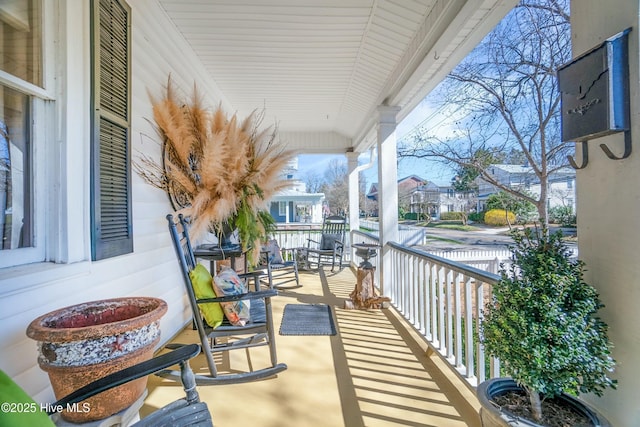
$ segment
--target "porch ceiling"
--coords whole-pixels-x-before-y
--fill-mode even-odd
[[[398,119],[403,119],[444,76],[515,4],[515,0],[184,0],[159,0],[161,5],[199,57],[234,109],[243,117],[263,105],[266,110],[265,123],[277,122],[283,139],[293,148],[319,153],[362,152],[375,143],[374,121],[377,105],[395,105],[401,107]]]

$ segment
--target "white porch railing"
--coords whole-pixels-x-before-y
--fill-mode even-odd
[[[321,238],[321,224],[308,224],[310,225],[299,224],[295,225],[287,226],[279,225],[275,232],[273,233],[273,237],[277,240],[280,247],[288,249],[301,248],[309,247],[309,239],[319,242]],[[343,259],[343,261],[348,262],[351,260],[350,241],[350,233],[345,233],[345,248]]]
[[[499,377],[499,364],[497,360],[487,360],[483,349],[477,339],[478,329],[484,303],[491,298],[491,286],[499,279],[498,275],[467,265],[425,252],[394,243],[389,243],[389,254],[392,258],[391,283],[385,285],[384,294],[391,298],[391,303],[424,338],[435,351],[439,352],[455,371],[465,379],[474,387],[488,377]],[[354,231],[351,236],[354,243],[378,243],[377,237],[371,234]],[[372,261],[378,272],[379,260],[377,256]],[[375,280],[379,283],[379,278],[376,272]],[[352,254],[354,261],[360,260]]]
[[[408,246],[417,246],[426,244],[426,229],[419,227],[413,227],[401,224],[398,224],[398,242],[403,245]],[[369,233],[374,236],[379,236],[379,223],[375,221],[365,220],[360,220],[360,227],[369,230]]]
[[[500,279],[497,273],[500,262],[508,258],[508,251],[466,252],[459,254],[448,252],[437,255],[396,243],[388,243],[392,260],[391,282],[385,286],[384,294],[391,298],[391,303],[439,354],[449,363],[451,367],[473,387],[488,378],[499,376],[499,362],[493,359],[488,360],[477,338],[478,330],[484,303],[490,299],[492,284]],[[282,248],[306,247],[308,239],[319,240],[320,229],[312,226],[298,226],[278,229],[274,235]],[[354,254],[356,248],[351,245],[360,243],[379,244],[379,239],[375,234],[352,230],[347,236],[347,248],[344,261],[352,260],[357,266],[362,260]],[[376,267],[375,282],[380,283],[379,272],[380,250],[378,255],[369,261]],[[457,261],[444,258],[457,256]]]

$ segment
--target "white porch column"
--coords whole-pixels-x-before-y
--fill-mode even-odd
[[[391,282],[391,259],[385,244],[390,241],[396,242],[398,238],[398,201],[397,178],[397,144],[395,131],[397,125],[396,116],[400,108],[395,106],[378,106],[377,140],[378,162],[378,199],[379,221],[379,239],[382,246],[379,278],[380,276],[380,287],[382,295],[387,296],[384,285]]]
[[[285,223],[289,223],[290,221],[290,202],[288,201],[286,202],[285,213]]]
[[[633,28],[629,35],[629,71],[631,130],[633,151],[626,160],[610,160],[598,145],[605,144],[617,155],[622,155],[624,138],[622,132],[589,141],[589,161],[587,166],[576,174],[579,258],[586,262],[585,280],[596,288],[605,307],[599,314],[609,327],[609,338],[613,344],[612,356],[618,361],[613,376],[619,381],[617,390],[607,390],[601,398],[591,395],[580,396],[594,405],[615,426],[637,426],[640,415],[638,404],[638,392],[640,388],[640,374],[638,368],[638,356],[640,352],[640,311],[638,307],[640,300],[638,249],[640,234],[637,215],[640,210],[640,112],[640,73],[639,68],[640,10],[639,1],[619,0],[571,0],[571,12],[572,52],[575,57],[602,43],[607,38],[629,27]]]
[[[359,173],[360,169],[358,167],[358,154],[353,152],[347,153],[348,165],[348,188],[349,210],[349,222],[351,230],[359,230]]]

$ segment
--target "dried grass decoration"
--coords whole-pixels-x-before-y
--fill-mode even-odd
[[[278,192],[291,186],[292,182],[283,176],[283,171],[296,154],[293,150],[288,150],[276,142],[277,127],[273,126],[259,130],[264,114],[256,110],[241,122],[235,114],[229,119],[220,106],[212,112],[205,110],[201,104],[201,99],[195,87],[191,102],[186,102],[178,98],[169,80],[165,98],[157,100],[152,97],[154,119],[163,145],[163,164],[143,154],[135,166],[136,172],[148,183],[167,192],[177,212],[191,218],[190,234],[196,243],[212,230],[220,237],[224,227],[237,229],[243,249],[249,251],[249,261],[254,265],[260,253],[250,248],[260,248],[268,233],[276,225],[268,210],[268,201]]]

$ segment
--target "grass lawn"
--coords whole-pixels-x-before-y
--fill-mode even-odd
[[[450,243],[464,245],[465,243],[461,241],[434,236],[430,235],[431,236],[427,236],[427,241],[431,241],[433,240]]]
[[[448,229],[462,231],[476,231],[480,230],[480,228],[468,225],[464,225],[461,223],[445,223],[439,222],[441,223],[431,223],[426,226],[428,227],[435,228]]]

